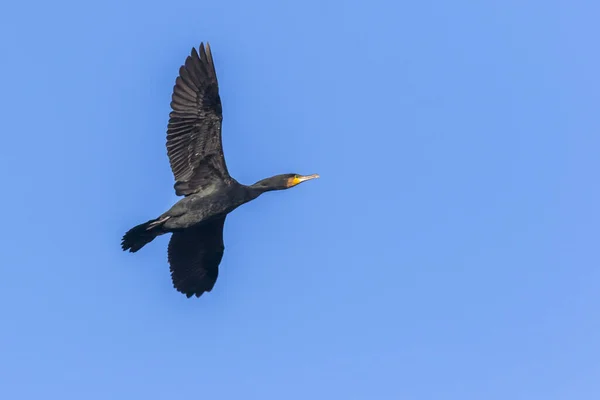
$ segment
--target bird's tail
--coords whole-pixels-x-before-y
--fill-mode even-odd
[[[161,219],[154,219],[138,225],[126,232],[122,239],[121,247],[125,251],[136,252],[149,243],[156,237],[166,232],[161,229],[162,225],[169,217]]]

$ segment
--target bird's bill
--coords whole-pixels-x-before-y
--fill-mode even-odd
[[[308,180],[315,179],[320,177],[319,174],[311,174],[313,175],[303,176],[298,176],[297,179],[298,183],[300,183]]]
[[[310,175],[304,176],[299,175],[292,178],[288,181],[288,187],[291,187],[303,182],[320,177],[318,174],[314,174]]]

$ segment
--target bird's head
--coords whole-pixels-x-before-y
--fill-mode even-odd
[[[318,174],[307,175],[291,174],[279,174],[262,180],[251,186],[263,192],[274,190],[281,190],[288,189],[301,183],[312,179],[319,178]]]

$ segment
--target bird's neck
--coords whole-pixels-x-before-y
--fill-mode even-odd
[[[264,181],[259,181],[254,184],[249,186],[247,186],[247,190],[248,194],[251,198],[252,199],[254,199],[258,197],[263,193],[280,189],[278,187],[266,184],[265,183]]]

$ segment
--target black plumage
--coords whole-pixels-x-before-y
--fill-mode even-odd
[[[222,122],[222,109],[216,73],[209,43],[205,46],[201,43],[197,52],[194,47],[181,68],[173,89],[170,115],[167,131],[167,153],[175,180],[174,186],[176,194],[184,197],[159,217],[136,226],[128,231],[122,238],[122,250],[136,252],[159,235],[172,232],[168,247],[168,259],[174,288],[188,297],[200,297],[203,293],[212,291],[218,276],[218,269],[224,254],[223,228],[226,217],[234,209],[268,191],[286,189],[319,176],[313,175],[283,174],[264,179],[250,186],[242,185],[229,175],[223,154],[221,130]]]

